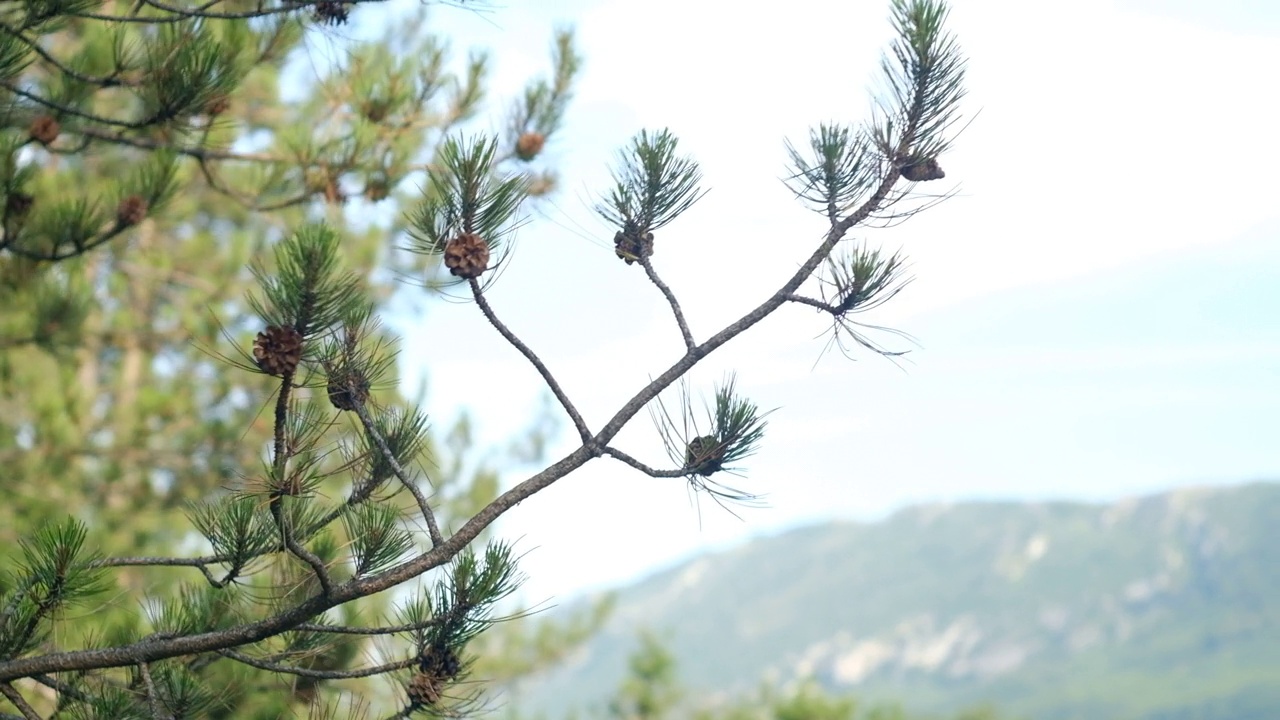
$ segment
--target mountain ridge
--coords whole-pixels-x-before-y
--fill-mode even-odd
[[[619,680],[637,627],[666,631],[684,679],[694,695],[712,699],[751,690],[761,678],[814,678],[831,689],[877,699],[910,697],[909,708],[937,712],[984,701],[1040,720],[1222,718],[1280,718],[1280,581],[1265,553],[1280,521],[1280,484],[1257,482],[1227,487],[1190,487],[1108,503],[984,501],[935,503],[904,508],[876,522],[832,521],[761,537],[656,572],[621,590],[615,614],[602,632],[560,669],[516,689],[511,696],[522,706],[559,714],[575,705],[596,705]],[[1080,680],[1072,688],[1062,686],[1064,675]]]

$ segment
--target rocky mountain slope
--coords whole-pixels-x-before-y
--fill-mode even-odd
[[[812,677],[834,690],[901,700],[910,710],[939,711],[990,700],[1004,710],[1040,720],[1271,720],[1280,718],[1280,485],[1261,483],[1227,488],[1183,490],[1104,505],[1069,503],[974,503],[912,507],[875,524],[831,523],[803,528],[693,560],[620,591],[618,608],[607,629],[564,667],[508,694],[507,701],[522,710],[559,715],[569,708],[595,706],[619,682],[638,627],[648,627],[668,637],[692,694],[709,699],[748,690],[764,678]]]

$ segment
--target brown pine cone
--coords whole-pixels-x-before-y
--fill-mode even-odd
[[[724,458],[725,448],[714,435],[706,435],[695,438],[688,443],[686,453],[686,467],[703,476],[708,476],[723,469],[722,463]]]
[[[490,256],[489,247],[482,238],[474,233],[463,233],[449,241],[446,245],[444,252],[444,264],[454,276],[466,279],[472,279],[478,277],[487,269]]]
[[[441,680],[426,672],[419,672],[414,675],[407,684],[406,691],[410,702],[416,706],[431,706],[439,702],[443,688]]]
[[[462,669],[461,663],[457,655],[450,648],[433,645],[422,651],[419,660],[419,668],[421,672],[426,673],[443,680],[451,680],[457,677]]]
[[[258,334],[253,349],[253,354],[258,367],[270,375],[279,377],[295,371],[301,359],[303,338],[293,326],[270,326]]]
[[[521,134],[517,141],[515,151],[518,158],[527,162],[532,160],[540,153],[544,146],[545,142],[545,136],[537,132],[526,132]]]
[[[928,158],[915,161],[902,167],[901,173],[904,178],[913,182],[922,182],[945,178],[945,174],[935,158]]]
[[[629,265],[640,259],[652,256],[654,251],[654,236],[652,232],[646,232],[642,234],[632,221],[628,221],[627,227],[615,234],[615,254]]]
[[[48,115],[41,115],[32,122],[29,128],[29,136],[33,139],[42,144],[47,146],[56,140],[60,133],[60,124],[56,119]]]
[[[137,195],[131,195],[121,200],[117,208],[117,222],[122,226],[128,227],[141,223],[146,217],[148,208],[145,200]]]
[[[345,411],[354,411],[357,405],[366,402],[369,397],[370,388],[368,380],[362,374],[350,369],[340,369],[330,377],[327,386],[328,397],[335,408]]]

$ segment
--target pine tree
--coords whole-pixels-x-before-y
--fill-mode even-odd
[[[101,22],[79,18],[86,8],[49,8],[50,17],[16,18],[5,27],[2,75],[9,79],[4,128],[5,185],[9,208],[0,257],[0,427],[7,502],[0,506],[0,545],[15,548],[25,533],[73,513],[85,519],[93,548],[110,555],[173,555],[192,543],[191,504],[209,500],[251,473],[272,426],[263,413],[267,384],[220,358],[229,335],[240,349],[250,347],[256,331],[244,325],[246,295],[255,282],[246,265],[277,235],[317,214],[345,227],[343,250],[370,296],[384,300],[395,288],[377,269],[422,273],[426,262],[395,249],[387,228],[359,228],[344,210],[389,202],[434,152],[432,138],[473,117],[482,107],[487,58],[475,55],[456,73],[445,41],[422,34],[422,15],[372,42],[353,45],[319,28],[307,14],[277,15],[252,24],[212,20],[162,25],[163,12],[145,5],[136,9],[154,24]],[[433,475],[439,514],[446,525],[492,499],[498,490],[496,469],[466,459],[471,444],[462,423],[444,444],[422,434],[423,452],[441,466]],[[59,622],[70,643],[128,635],[142,623],[138,603],[182,597],[180,575],[126,565],[112,579],[131,599],[105,605],[91,616]],[[234,718],[253,711],[270,718],[313,695],[313,680],[227,670],[225,661],[201,668],[223,701],[209,715]],[[517,108],[543,116],[511,131],[511,155],[522,134],[553,133],[578,62],[568,32],[557,36],[550,80],[535,80]],[[281,101],[281,75],[289,59],[300,57],[306,31],[346,51],[346,64],[331,68],[298,99]],[[176,103],[148,95],[188,91],[163,77],[182,70],[181,62],[236,68],[234,85],[215,72],[202,95],[183,101],[205,113],[174,112],[169,121],[148,114],[146,102]],[[340,670],[358,661],[358,643],[338,642],[307,660],[307,667]],[[390,353],[378,361],[386,381],[369,390],[384,405],[400,405]],[[97,222],[104,213],[136,195],[135,222]],[[349,618],[388,611],[383,601],[344,608]],[[300,132],[302,118],[325,117],[329,120],[315,135]],[[533,168],[526,160],[512,157],[507,164]],[[239,151],[256,134],[260,147]],[[376,340],[391,350],[385,331]],[[32,60],[34,39],[44,44]]]
[[[722,501],[748,501],[752,495],[719,482],[760,444],[768,415],[727,380],[702,416],[685,395],[664,401],[661,395],[713,351],[787,304],[807,305],[832,317],[833,340],[887,353],[855,318],[900,288],[901,260],[845,239],[852,228],[919,210],[916,183],[938,179],[962,95],[963,63],[938,0],[892,0],[897,37],[884,64],[888,90],[868,124],[819,127],[805,148],[792,148],[792,190],[829,221],[829,231],[788,281],[738,320],[699,342],[655,264],[656,236],[701,197],[701,171],[668,130],[640,132],[622,152],[596,210],[616,228],[616,255],[641,269],[670,307],[687,351],[594,431],[533,348],[505,325],[485,293],[507,255],[524,206],[553,185],[537,158],[565,112],[578,62],[568,31],[555,38],[551,71],[513,104],[504,137],[463,133],[481,103],[485,58],[473,57],[456,79],[446,75],[444,43],[404,30],[354,48],[298,101],[280,102],[280,70],[310,24],[341,25],[354,5],[334,0],[190,3],[23,0],[7,11],[0,31],[0,90],[5,102],[0,174],[6,199],[0,241],[3,422],[14,434],[0,446],[13,495],[5,527],[28,527],[0,578],[0,693],[24,717],[45,717],[53,706],[82,717],[282,717],[304,708],[328,718],[344,692],[374,692],[363,679],[389,676],[399,690],[398,715],[457,715],[477,707],[486,633],[520,582],[511,547],[490,531],[503,512],[594,459],[610,456],[654,478],[681,478]],[[393,275],[415,274],[469,295],[481,316],[535,367],[581,443],[577,449],[502,493],[467,487],[461,475],[423,472],[437,452],[421,409],[395,395],[394,342],[378,321]],[[344,203],[382,202],[417,171],[426,175],[401,223],[387,230],[350,227],[341,211]],[[648,406],[669,449],[670,469],[653,468],[611,443],[625,425]],[[390,250],[387,233],[402,229],[408,253]],[[408,598],[392,611],[380,593],[394,589]]]
[[[628,659],[628,675],[613,700],[609,703],[607,716],[616,720],[664,720],[682,699],[676,673],[675,659],[656,636],[650,632],[641,632],[640,645]]]

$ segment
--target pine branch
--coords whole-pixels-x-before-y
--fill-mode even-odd
[[[680,305],[670,288],[660,279],[652,265],[650,258],[642,255],[636,259],[645,270],[646,274],[653,283],[662,293],[670,305],[677,323],[687,350],[692,350],[696,345],[686,321]]]
[[[537,355],[499,320],[486,299],[478,282],[474,278],[469,281],[473,296],[478,306],[491,325],[532,364],[571,419],[579,434],[580,439],[585,443],[591,443],[591,433],[579,412],[549,370]]]
[[[0,683],[0,694],[2,694],[22,713],[22,717],[26,720],[43,720],[41,716],[28,704],[23,696],[8,682]]]
[[[610,456],[628,465],[653,478],[678,478],[687,476],[687,471],[684,467],[672,470],[659,470],[652,468],[627,454],[610,446],[605,446],[603,454]]]
[[[157,720],[170,720],[170,716],[166,713],[162,712],[160,704],[157,698],[156,688],[150,672],[149,665],[145,662],[141,662],[137,666],[144,685],[147,702],[153,718]]]
[[[355,402],[354,408],[366,432],[373,439],[402,486],[412,494],[428,527],[428,531],[433,547],[441,545],[444,541],[433,511],[421,490],[409,477],[395,456],[386,440],[378,430],[363,402]]]
[[[322,680],[349,679],[367,677],[393,672],[411,667],[417,662],[416,657],[372,667],[338,671],[317,670],[284,664],[265,660],[232,650],[220,650],[217,654],[248,666],[277,673]]]

